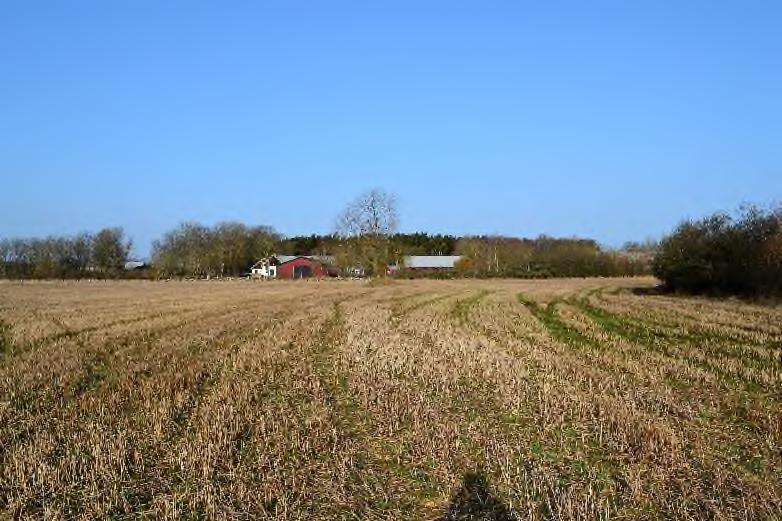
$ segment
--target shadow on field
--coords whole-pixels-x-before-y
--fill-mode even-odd
[[[635,295],[640,296],[645,296],[664,295],[669,294],[661,284],[656,286],[651,286],[635,287],[631,288],[631,292]]]
[[[490,491],[485,477],[481,473],[469,472],[464,476],[461,486],[447,504],[441,521],[466,521],[470,520],[501,521],[510,521],[514,519],[511,510],[494,496]]]

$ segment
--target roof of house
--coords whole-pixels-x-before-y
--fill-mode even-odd
[[[404,257],[404,267],[410,269],[433,268],[453,268],[455,264],[462,256],[457,255],[413,255]]]

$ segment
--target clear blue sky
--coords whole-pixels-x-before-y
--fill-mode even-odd
[[[332,2],[38,2],[33,0],[0,5],[0,237],[72,233],[123,224],[144,256],[154,238],[184,219],[211,223],[232,219],[273,226],[286,235],[329,232],[340,209],[357,194],[375,185],[399,196],[402,230],[474,234],[590,236],[610,245],[662,234],[683,217],[736,207],[743,201],[766,203],[782,199],[782,2],[725,1],[465,2],[454,1]]]

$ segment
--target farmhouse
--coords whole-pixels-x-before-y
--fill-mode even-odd
[[[276,257],[272,256],[260,260],[251,267],[250,274],[252,278],[261,278],[265,279],[270,278],[276,278],[276,270],[277,268]]]
[[[272,255],[272,256],[262,259],[252,266],[251,271],[251,277],[256,278],[270,279],[274,278],[287,279],[298,279],[314,277],[324,277],[332,275],[331,265],[333,260],[327,256]]]

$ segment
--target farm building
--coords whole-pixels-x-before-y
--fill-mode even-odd
[[[404,268],[410,270],[443,270],[454,269],[456,262],[462,257],[457,255],[413,255],[404,257]]]
[[[254,278],[260,278],[269,279],[273,278],[288,279],[298,279],[314,277],[326,277],[333,274],[333,270],[330,269],[331,262],[331,258],[326,256],[309,256],[274,255],[261,260],[252,266],[250,274]]]
[[[404,257],[402,267],[394,265],[389,267],[389,273],[393,273],[400,270],[420,272],[446,271],[454,269],[457,262],[462,257],[458,255],[410,255]]]
[[[277,265],[274,261],[277,259],[273,256],[258,260],[251,268],[250,273],[252,278],[276,278],[276,269]]]

